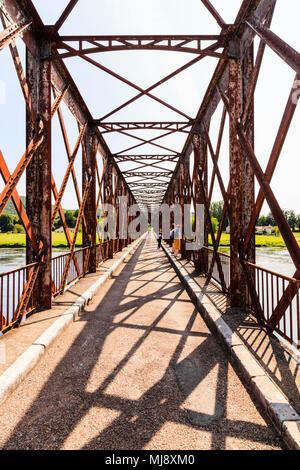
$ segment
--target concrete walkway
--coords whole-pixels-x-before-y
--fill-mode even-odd
[[[153,450],[174,449],[260,449],[282,449],[282,443],[258,407],[252,400],[227,359],[226,355],[210,332],[185,291],[163,252],[158,250],[155,240],[150,237],[140,247],[116,277],[106,283],[79,319],[66,330],[46,352],[38,364],[0,409],[0,448],[5,449],[149,449]]]

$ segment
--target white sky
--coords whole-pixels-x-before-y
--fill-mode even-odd
[[[219,34],[219,26],[198,0],[91,0],[80,0],[61,30],[61,34]],[[256,153],[264,170],[267,163],[293,81],[295,73],[271,51],[267,49],[257,89],[255,104],[256,112]],[[0,53],[0,147],[12,172],[25,149],[24,103],[9,51],[6,49]],[[195,57],[191,54],[143,51],[98,54],[92,57],[111,69],[144,88],[157,81]],[[78,58],[72,58],[65,61],[86,102],[95,118],[100,118],[131,97],[137,95],[136,91]],[[194,118],[199,108],[212,73],[217,63],[217,59],[206,58],[152,93]],[[300,112],[298,107],[272,183],[272,187],[283,210],[293,209],[300,214],[299,180],[300,166],[299,144]],[[300,52],[300,39],[298,21],[300,14],[300,0],[277,0],[276,11],[271,29]],[[180,116],[148,98],[143,98],[108,119],[118,121],[183,120]],[[67,164],[67,160],[56,117],[53,123],[53,172],[59,188]],[[34,4],[46,25],[55,23],[68,2],[60,0],[34,0]],[[227,23],[233,22],[242,0],[211,0]],[[135,140],[112,133],[107,140],[113,153],[135,144]],[[228,157],[228,130],[226,129],[221,152],[220,165],[224,180],[228,181],[229,162]],[[181,151],[186,138],[185,134],[157,141],[162,145]],[[71,147],[74,147],[78,132],[73,119],[64,107]],[[70,183],[63,201],[64,208],[77,208],[74,192]],[[211,137],[215,143],[221,112],[220,106],[212,122]],[[138,149],[137,153],[156,153],[155,147],[146,146]],[[24,48],[21,38],[16,42],[24,64]],[[18,187],[19,194],[26,194],[24,177]],[[221,194],[217,186],[213,199],[221,200]],[[156,136],[155,130],[141,135],[146,138]],[[81,164],[79,155],[76,167],[79,176]],[[6,99],[1,101],[4,88]],[[266,205],[263,212],[269,212]],[[79,184],[82,177],[78,176]]]

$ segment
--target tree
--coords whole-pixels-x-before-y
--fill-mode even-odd
[[[77,218],[75,215],[74,211],[71,211],[69,210],[65,212],[65,217],[67,225],[70,228],[75,228],[76,224]]]
[[[224,206],[224,202],[222,201],[218,201],[220,202],[213,202],[211,205],[210,209],[211,213],[211,217],[217,219],[218,223],[220,224],[222,216]],[[229,224],[230,226],[228,216],[226,216],[226,217],[223,229],[224,231]]]
[[[296,225],[299,231],[300,229],[300,214],[298,215],[297,216],[297,221]]]
[[[8,214],[2,214],[0,217],[0,228],[1,232],[5,233],[9,232],[13,230],[16,218]]]
[[[273,213],[269,213],[266,217],[266,226],[275,226],[275,220],[272,214]]]
[[[262,215],[258,218],[257,225],[257,226],[264,227],[268,225],[267,221],[267,217]]]
[[[216,234],[218,230],[219,226],[219,222],[215,217],[211,217],[213,218],[211,219],[214,232]]]
[[[58,216],[55,220],[54,224],[53,225],[53,229],[54,231],[62,227],[62,224],[60,216]]]
[[[292,230],[295,231],[297,223],[297,217],[294,211],[292,210],[290,211],[289,212],[288,219],[288,223]]]

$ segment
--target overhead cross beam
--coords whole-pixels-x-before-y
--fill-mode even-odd
[[[186,130],[187,126],[192,126],[193,122],[185,122],[181,121],[177,122],[124,122],[103,122],[100,120],[94,120],[93,124],[103,129],[102,134],[103,135],[107,133],[116,132],[123,130],[167,130],[179,132],[183,132],[189,134],[189,130]]]
[[[57,21],[54,26],[54,30],[57,31],[59,30],[68,18],[75,7],[79,0],[70,0],[67,6],[63,12],[60,17]]]
[[[77,43],[77,48],[58,55],[53,54],[53,58],[58,58],[65,59],[71,57],[105,52],[120,51],[149,50],[174,51],[176,52],[191,53],[199,55],[217,57],[226,57],[222,54],[209,49],[207,50],[202,48],[202,42],[213,42],[218,41],[220,49],[224,41],[224,36],[216,35],[147,35],[136,36],[128,35],[116,35],[114,36],[61,36],[56,43],[57,50],[68,49],[67,43]]]

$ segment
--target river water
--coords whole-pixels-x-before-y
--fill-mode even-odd
[[[275,248],[257,248],[256,253],[257,253],[256,264],[269,270],[274,271],[287,276],[293,277],[295,273],[295,268],[287,249]],[[11,271],[19,268],[25,265],[26,261],[25,254],[25,249],[0,249],[0,273]],[[53,256],[57,256],[66,252],[68,249],[53,249]]]
[[[0,249],[0,273],[12,271],[21,267],[25,266],[26,262],[26,249]],[[52,254],[53,252],[53,257],[58,256],[64,253],[68,250],[66,249],[53,249]]]

